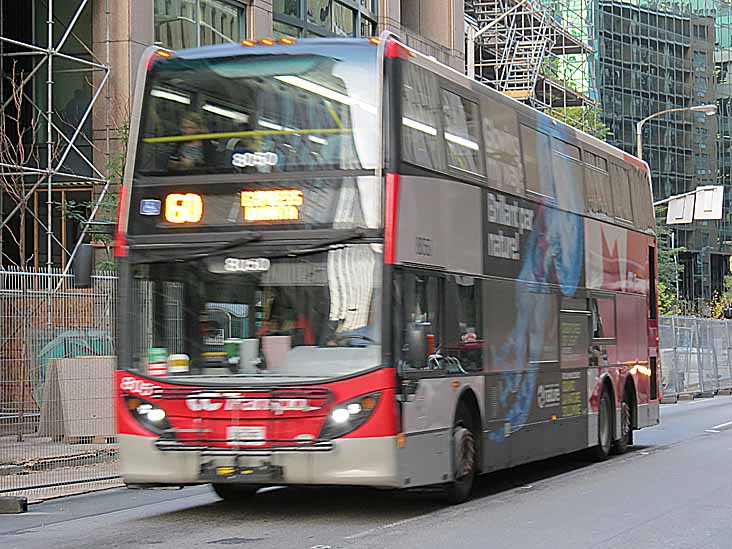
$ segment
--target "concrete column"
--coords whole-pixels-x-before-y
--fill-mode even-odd
[[[272,36],[272,0],[251,0],[247,15],[248,19],[247,24],[247,38],[255,40]]]
[[[119,134],[119,129],[128,123],[138,64],[144,49],[153,43],[154,37],[153,17],[154,13],[153,3],[148,0],[92,0],[93,52],[100,63],[110,63],[111,74],[104,91],[93,111],[93,139],[95,146],[94,163],[104,174],[110,161],[108,154],[114,156],[121,146]],[[102,73],[96,73],[94,77],[95,90],[101,81]],[[107,151],[107,139],[110,139],[111,151]]]
[[[390,30],[398,33],[400,27],[401,15],[401,0],[379,0],[377,16],[377,22],[378,32],[380,33],[384,30]]]

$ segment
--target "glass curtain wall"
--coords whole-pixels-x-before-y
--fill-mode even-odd
[[[719,115],[708,117],[699,113],[671,114],[654,119],[643,127],[643,154],[653,174],[655,200],[688,191],[700,185],[720,184],[725,186],[724,219],[720,222],[698,222],[692,225],[674,227],[677,245],[690,251],[683,256],[686,268],[683,292],[690,299],[710,299],[714,291],[722,288],[724,273],[728,271],[727,254],[732,253],[732,129],[732,12],[729,4],[716,0],[696,0],[674,3],[661,3],[633,0],[598,0],[597,25],[599,41],[597,75],[604,121],[611,131],[607,141],[635,155],[635,125],[641,118],[666,109],[713,103],[718,103]]]
[[[354,37],[363,36],[375,36],[377,32],[376,22],[377,6],[377,0],[273,0],[273,31],[275,36],[305,37],[332,36]]]

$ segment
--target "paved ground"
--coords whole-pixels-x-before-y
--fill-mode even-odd
[[[259,494],[249,504],[227,505],[205,487],[171,491],[130,491],[121,489],[52,501],[32,506],[28,515],[0,517],[0,547],[169,547],[326,548],[374,547],[383,548],[473,547],[478,548],[732,548],[732,396],[663,406],[661,426],[637,433],[635,451],[601,464],[591,464],[573,455],[482,477],[474,500],[456,507],[444,507],[438,493],[425,491],[399,493],[348,489],[273,489]]]

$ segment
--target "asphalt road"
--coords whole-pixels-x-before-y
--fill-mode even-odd
[[[732,548],[732,396],[662,406],[662,426],[637,433],[634,451],[597,465],[574,455],[481,477],[474,499],[464,505],[445,507],[438,492],[424,491],[402,492],[344,489],[271,489],[259,493],[251,502],[239,505],[224,504],[206,486],[181,490],[135,491],[119,489],[32,505],[27,515],[0,515],[0,547],[36,548],[133,547],[179,548],[228,546],[254,548],[424,548],[428,547],[515,548]]]

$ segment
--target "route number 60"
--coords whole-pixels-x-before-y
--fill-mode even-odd
[[[203,202],[201,196],[195,193],[188,193],[184,194],[175,193],[166,195],[165,204],[165,217],[166,221],[176,224],[189,223],[196,223],[201,220],[203,212]]]

